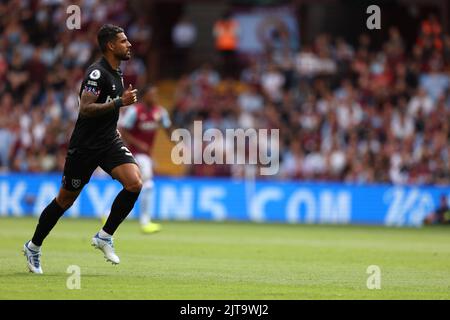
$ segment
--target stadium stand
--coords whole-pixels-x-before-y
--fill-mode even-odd
[[[362,34],[355,46],[343,39],[323,34],[296,52],[286,43],[268,48],[265,55],[241,65],[239,78],[224,77],[207,61],[191,73],[182,75],[175,81],[165,81],[160,95],[171,112],[177,126],[189,128],[194,120],[204,120],[205,128],[280,128],[281,166],[277,178],[365,183],[386,182],[396,184],[450,184],[450,77],[450,36],[443,33],[437,20],[424,20],[416,42],[409,48],[398,29],[391,26],[388,40],[379,48],[374,48],[368,35]],[[78,92],[83,70],[98,54],[95,41],[95,31],[105,20],[124,26],[137,50],[133,59],[124,66],[125,80],[139,87],[148,82],[146,37],[152,37],[152,30],[143,19],[133,19],[125,1],[106,2],[93,0],[85,2],[91,7],[84,19],[82,32],[65,33],[63,8],[50,1],[30,1],[32,7],[22,8],[24,1],[12,1],[0,5],[0,14],[5,17],[0,23],[0,164],[1,171],[20,172],[41,172],[62,171],[68,139],[78,112]],[[207,167],[200,165],[180,170],[168,164],[170,148],[169,137],[162,137],[156,143],[156,172],[164,174],[187,174],[205,176],[240,176],[243,172],[223,165]]]

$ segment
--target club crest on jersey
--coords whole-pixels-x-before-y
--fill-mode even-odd
[[[94,80],[99,79],[101,74],[100,70],[96,69],[94,70],[90,73],[89,77]]]
[[[81,179],[72,179],[72,186],[75,188],[79,188],[81,185]]]

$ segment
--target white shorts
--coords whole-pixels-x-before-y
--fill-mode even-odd
[[[148,187],[153,185],[153,177],[152,160],[149,155],[140,153],[139,154],[135,154],[134,156],[139,166],[141,173],[142,180],[144,184],[144,188]]]

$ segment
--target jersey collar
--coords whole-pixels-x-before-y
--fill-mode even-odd
[[[104,66],[104,67],[112,72],[116,72],[117,73],[121,76],[122,76],[122,72],[120,68],[116,69],[116,70],[112,68],[108,61],[103,57],[100,60],[100,64]]]

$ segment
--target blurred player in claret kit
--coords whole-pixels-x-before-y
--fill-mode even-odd
[[[23,248],[29,270],[34,273],[43,273],[40,260],[42,243],[64,212],[71,207],[97,167],[99,166],[113,178],[119,181],[123,187],[113,202],[109,216],[105,224],[92,239],[92,246],[102,251],[107,261],[117,264],[121,261],[115,253],[112,236],[118,227],[131,211],[140,193],[142,186],[141,173],[134,157],[121,140],[117,127],[121,107],[125,107],[137,102],[137,90],[130,85],[125,91],[120,66],[121,61],[131,59],[131,45],[122,28],[109,24],[101,27],[96,37],[102,53],[102,58],[87,68],[79,93],[80,102],[78,119],[71,137],[64,167],[61,187],[57,196],[43,211],[40,217],[32,239],[24,244]]]
[[[166,109],[158,104],[158,88],[152,85],[148,85],[142,92],[142,96],[140,102],[129,107],[125,112],[119,122],[119,129],[123,139],[134,156],[141,170],[143,185],[141,196],[140,217],[141,231],[148,234],[160,231],[162,226],[151,221],[151,208],[153,196],[153,190],[154,186],[151,154],[158,127],[162,126],[165,130],[171,128],[171,121],[168,113]]]

